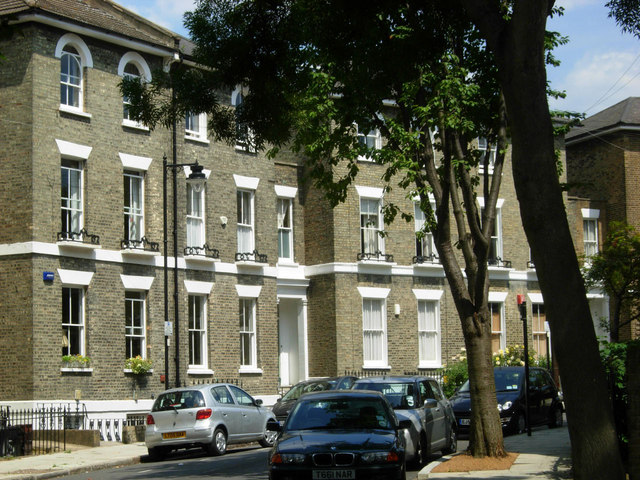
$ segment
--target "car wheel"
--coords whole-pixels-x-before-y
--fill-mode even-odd
[[[277,437],[278,432],[266,430],[264,433],[263,437],[260,441],[259,439],[259,444],[263,447],[272,447],[274,444]]]
[[[149,458],[153,461],[159,461],[163,459],[166,452],[165,451],[162,447],[150,447],[152,448],[148,448],[148,452]]]
[[[525,416],[521,413],[515,413],[512,418],[511,423],[511,433],[515,434],[519,434],[524,432],[526,428]]]
[[[552,413],[551,418],[549,424],[549,428],[551,428],[562,427],[563,423],[563,413],[561,408],[560,407],[556,407]]]
[[[421,434],[420,440],[415,450],[415,456],[411,462],[413,467],[418,468],[426,464],[428,459],[428,448],[426,438]]]
[[[227,439],[226,434],[223,429],[217,428],[214,433],[213,440],[206,448],[208,455],[222,455],[226,453],[227,447]]]
[[[457,451],[457,434],[456,429],[453,424],[450,428],[449,438],[447,446],[441,451],[445,455],[449,455]]]

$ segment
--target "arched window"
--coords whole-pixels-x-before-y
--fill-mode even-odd
[[[145,59],[137,52],[130,51],[121,57],[118,67],[118,75],[125,78],[137,79],[142,82],[151,82],[151,71]],[[143,129],[148,129],[143,124],[132,119],[129,109],[130,101],[125,95],[123,98],[123,118],[122,125],[128,127]]]
[[[123,74],[123,78],[136,79],[140,79],[140,73],[136,65],[131,62],[125,66]],[[129,107],[131,103],[129,98],[125,95],[123,98],[123,119],[126,120],[132,121],[129,110]]]
[[[77,50],[72,45],[66,45],[63,49],[61,59],[61,69],[60,80],[61,84],[60,97],[60,104],[71,107],[81,109],[82,103],[82,69],[81,58]]]
[[[254,152],[252,134],[252,132],[247,124],[236,119],[236,149]],[[242,106],[244,102],[244,92],[242,87],[236,87],[236,89],[232,92],[231,101],[232,106],[236,108],[236,117],[238,117],[242,109]]]

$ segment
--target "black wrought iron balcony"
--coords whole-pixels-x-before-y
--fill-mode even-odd
[[[100,237],[97,235],[92,235],[88,233],[86,229],[82,228],[79,232],[66,231],[58,232],[57,235],[57,242],[77,242],[78,244],[82,244],[98,246],[100,245]]]
[[[257,250],[252,251],[254,252],[237,252],[235,255],[235,262],[247,262],[264,263],[268,263],[268,258],[266,254],[259,254]]]
[[[379,251],[374,252],[369,253],[363,252],[358,253],[357,258],[358,261],[368,261],[387,262],[389,263],[394,261],[393,255],[389,254],[384,254]]]
[[[505,268],[511,268],[512,266],[512,262],[507,260],[504,260],[499,257],[494,257],[496,258],[489,258],[488,260],[488,264],[489,266]]]
[[[427,263],[432,264],[439,264],[439,256],[435,254],[432,254],[428,255],[417,255],[412,258],[413,264],[423,264]]]
[[[211,248],[208,244],[205,244],[201,247],[197,247],[189,246],[184,248],[184,257],[191,256],[197,256],[214,259],[219,259],[219,250]]]
[[[126,239],[121,241],[121,250],[129,250],[155,253],[159,253],[159,243],[149,241],[144,235],[140,240]]]

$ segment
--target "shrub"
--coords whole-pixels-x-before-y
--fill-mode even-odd
[[[139,375],[147,373],[152,367],[152,363],[151,360],[145,359],[138,355],[139,356],[128,358],[125,362],[125,369],[131,370],[133,374]]]

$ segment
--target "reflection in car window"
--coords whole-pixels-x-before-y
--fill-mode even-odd
[[[303,401],[297,404],[290,416],[287,425],[287,430],[345,429],[393,429],[393,423],[388,413],[381,401],[366,399],[351,399],[345,400],[337,399],[335,400],[317,400]]]
[[[184,391],[169,392],[161,394],[155,402],[152,408],[152,411],[175,410],[200,407],[205,405],[204,399],[201,392],[188,390]]]
[[[355,388],[365,390],[371,390],[381,392],[387,399],[394,409],[401,409],[416,408],[417,404],[416,394],[413,383],[369,382],[364,382],[358,384]]]
[[[523,374],[519,371],[509,370],[499,370],[495,369],[494,374],[496,392],[512,391],[516,391],[520,389],[521,379]],[[460,388],[457,392],[464,393],[469,393],[469,381],[467,380]]]
[[[323,381],[320,381],[303,384],[299,384],[291,388],[282,398],[283,401],[290,400],[296,400],[302,395],[306,393],[318,391],[330,390],[332,386],[333,382]]]
[[[444,396],[437,382],[430,380],[429,382],[429,386],[430,386],[435,399],[439,401],[440,401],[444,400]]]
[[[225,404],[234,404],[233,398],[225,386],[216,386],[211,389],[211,392],[214,398],[218,403]]]
[[[247,406],[251,406],[255,405],[253,398],[246,393],[242,390],[233,386],[228,387],[231,389],[235,397],[237,402],[241,405]]]

